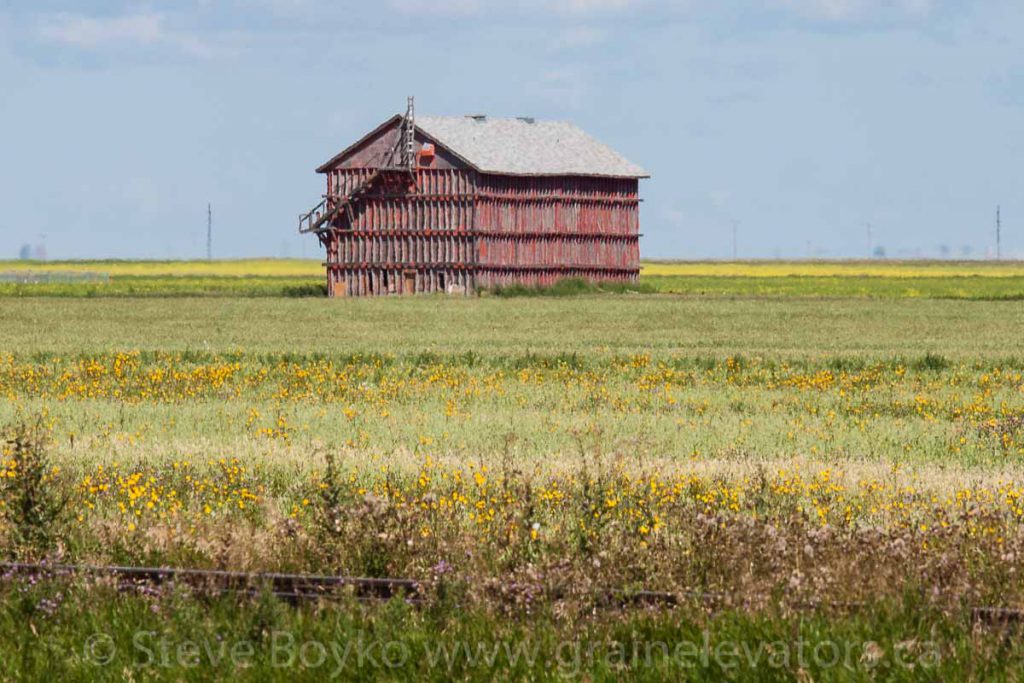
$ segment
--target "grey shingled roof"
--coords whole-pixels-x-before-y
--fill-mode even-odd
[[[416,117],[416,127],[483,172],[528,175],[577,175],[623,177],[648,177],[648,173],[570,123],[554,121],[526,121],[519,119],[495,118],[487,117],[481,120],[468,117]]]

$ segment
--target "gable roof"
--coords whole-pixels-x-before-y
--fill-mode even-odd
[[[401,115],[395,114],[368,133],[319,166],[316,170],[317,173],[326,173],[335,165],[365,143],[381,134],[402,119]]]
[[[535,121],[531,119],[479,117],[438,117],[416,117],[416,128],[425,136],[445,148],[480,172],[516,175],[561,175],[645,178],[650,176],[644,169],[630,162],[610,148],[594,139],[571,123],[555,121]],[[323,173],[355,149],[401,119],[400,115],[395,115],[316,170]]]
[[[627,177],[648,177],[647,172],[588,135],[573,124],[565,122],[483,117],[417,117],[416,124],[420,130],[483,172],[523,175],[573,175]]]

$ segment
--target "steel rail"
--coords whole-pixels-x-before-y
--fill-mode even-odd
[[[404,578],[384,578],[264,572],[247,572],[182,568],[6,562],[0,562],[0,577],[6,578],[12,575],[88,575],[121,579],[120,588],[140,588],[144,585],[182,584],[216,594],[232,594],[252,597],[268,594],[290,602],[313,601],[331,597],[341,589],[351,588],[359,600],[386,600],[400,596],[409,602],[420,603],[425,601],[419,580]],[[733,602],[736,596],[721,592],[690,591],[672,592],[645,590],[603,590],[592,594],[599,603],[618,607],[659,605],[678,606],[688,602],[701,602],[711,606]],[[1024,608],[985,606],[970,606],[972,620],[994,623],[1024,623]],[[793,607],[804,609],[826,608],[857,612],[868,607],[868,603],[807,600],[793,603]],[[744,603],[763,601],[769,598],[764,595],[745,596]],[[566,599],[566,591],[556,591],[549,596],[556,600]]]
[[[180,568],[4,562],[0,562],[0,574],[92,575],[113,577],[128,583],[157,585],[178,583],[218,593],[257,595],[267,589],[277,597],[298,600],[323,598],[342,589],[352,589],[357,597],[363,599],[389,599],[400,595],[415,601],[419,599],[419,583],[410,579],[360,577],[262,572],[245,572]]]

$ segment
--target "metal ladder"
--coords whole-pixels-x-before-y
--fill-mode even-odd
[[[407,99],[407,111],[401,121],[394,145],[380,159],[380,166],[361,183],[344,196],[326,196],[312,209],[299,217],[299,233],[321,232],[329,230],[332,223],[353,203],[365,195],[384,171],[407,171],[411,176],[415,177],[416,160],[414,151],[415,141],[414,98],[410,95]]]
[[[411,95],[407,100],[407,110],[399,125],[399,129],[394,143],[382,160],[382,167],[393,170],[402,169],[414,174],[416,162],[414,152],[415,132],[414,99]]]
[[[414,98],[410,95],[407,100],[407,109],[405,117],[403,121],[403,128],[405,147],[403,161],[406,168],[412,173],[415,171],[414,138],[415,127],[414,106]]]

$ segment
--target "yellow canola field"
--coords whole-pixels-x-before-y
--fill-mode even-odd
[[[67,272],[94,272],[105,273],[111,276],[238,276],[323,277],[323,267],[320,259],[265,259],[256,259],[168,261],[118,260],[100,261],[53,261],[49,262],[27,261],[12,261],[0,262],[0,271]]]
[[[715,261],[643,261],[641,273],[647,276],[785,277],[792,276],[825,277],[848,277],[865,276],[899,278],[924,277],[1024,277],[1024,261],[743,261],[737,262]],[[124,260],[38,261],[0,261],[0,271],[71,272],[99,272],[114,276],[251,276],[320,277],[324,273],[321,259],[292,259],[252,258],[254,259],[166,261]]]
[[[928,277],[1009,277],[1024,276],[1024,262],[1018,261],[781,261],[742,261],[738,262],[712,261],[645,261],[642,266],[641,274],[647,276],[706,276],[741,277],[786,277],[793,276],[816,277],[855,277],[862,276],[897,278]]]

